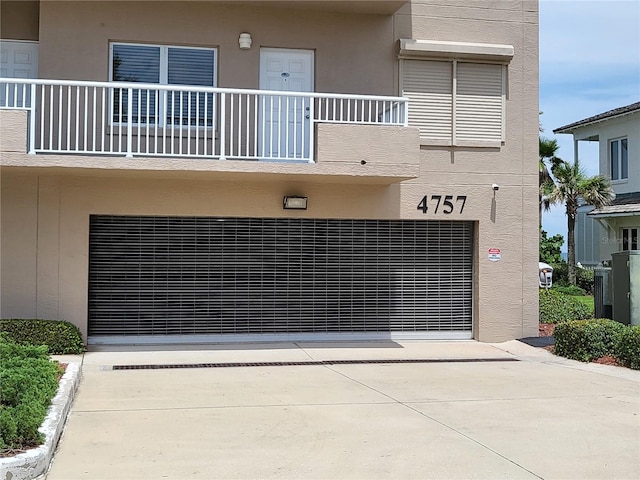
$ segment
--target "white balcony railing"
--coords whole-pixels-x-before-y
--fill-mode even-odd
[[[315,124],[320,122],[373,125],[407,125],[407,98],[374,96],[251,90],[130,83],[34,80],[0,78],[0,108],[29,110],[28,153],[61,153],[139,156],[192,157],[201,158],[313,162]]]

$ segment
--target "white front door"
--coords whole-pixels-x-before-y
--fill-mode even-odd
[[[0,40],[0,77],[9,78],[38,78],[38,43],[29,41]]]
[[[275,95],[262,95],[260,99],[260,128],[259,149],[261,158],[265,160],[311,160],[311,101],[309,97],[279,94]],[[262,48],[260,52],[260,90],[292,92],[314,92],[313,80],[314,52],[309,50]]]
[[[7,78],[16,78],[33,79],[38,78],[38,43],[30,41],[4,40],[0,40],[0,77]],[[0,84],[0,106],[25,107],[23,101],[28,104],[30,96],[30,89],[24,90],[26,87],[23,85],[16,86],[15,84]]]

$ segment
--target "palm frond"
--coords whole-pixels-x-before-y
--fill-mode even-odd
[[[585,202],[598,208],[611,204],[615,197],[610,180],[603,176],[600,175],[587,178],[580,184],[580,194]]]
[[[556,153],[559,148],[559,146],[556,139],[548,139],[543,137],[539,137],[539,155],[541,160],[548,159],[555,157]]]

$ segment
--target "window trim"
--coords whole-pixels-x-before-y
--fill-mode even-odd
[[[620,251],[627,251],[638,250],[638,233],[640,229],[637,227],[620,227]],[[631,248],[624,248],[626,243],[628,247],[630,243]],[[635,238],[633,235],[635,230]]]
[[[168,83],[169,66],[168,63],[169,49],[173,48],[178,49],[206,50],[213,52],[213,75],[211,88],[216,88],[218,79],[218,47],[212,47],[172,44],[141,43],[137,42],[109,41],[108,76],[110,82],[116,82],[113,78],[113,48],[115,45],[136,46],[155,48],[160,48],[159,63],[159,81],[157,85],[167,86],[174,85]],[[167,120],[165,108],[165,99],[160,99],[158,107],[158,118],[160,121],[149,122],[139,125],[139,127],[147,126],[161,128],[176,128],[187,129],[190,125],[180,125],[170,124]],[[118,126],[127,125],[126,121],[120,122],[114,120],[113,116],[114,102],[113,97],[109,102],[109,125]],[[215,112],[216,104],[216,99],[214,94],[213,99],[212,113]],[[160,90],[159,94],[163,97],[166,97],[166,91]],[[208,126],[204,128],[210,130],[215,127]],[[215,124],[215,117],[212,122]]]
[[[629,144],[627,136],[613,138],[608,140],[607,153],[609,176],[611,179],[612,183],[628,183],[629,175],[628,146]],[[625,178],[622,175],[622,141],[626,141],[627,147],[627,158],[626,167],[627,169]],[[618,144],[617,161],[617,169],[618,173],[617,178],[613,178],[613,154],[612,150],[614,144]]]

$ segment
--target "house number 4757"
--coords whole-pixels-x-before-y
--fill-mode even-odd
[[[431,195],[430,199],[426,194],[416,208],[426,214],[430,206],[435,214],[439,212],[446,214],[452,214],[458,205],[459,207],[459,213],[462,213],[466,202],[467,196],[461,195],[455,196],[455,202],[454,199],[454,195]]]

